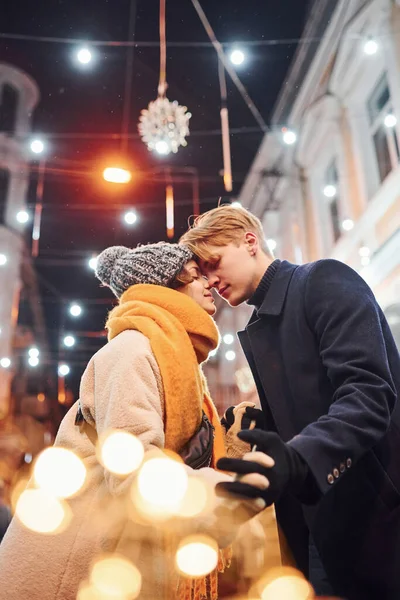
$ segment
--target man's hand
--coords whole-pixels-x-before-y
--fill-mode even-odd
[[[241,440],[257,447],[257,451],[248,453],[241,459],[221,458],[217,464],[217,469],[237,473],[237,481],[217,484],[217,494],[223,496],[230,494],[241,497],[254,498],[262,498],[268,506],[276,502],[284,491],[289,491],[295,494],[301,492],[309,472],[308,466],[296,451],[282,441],[278,434],[255,429],[248,431],[242,431],[237,435]]]

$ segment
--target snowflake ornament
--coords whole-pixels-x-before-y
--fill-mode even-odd
[[[154,101],[150,102],[148,108],[141,111],[140,122],[138,128],[143,142],[146,143],[150,151],[156,151],[160,154],[176,153],[180,146],[187,146],[186,138],[189,134],[189,121],[192,115],[187,111],[187,107],[179,105],[177,101],[170,102],[166,97],[160,96]]]

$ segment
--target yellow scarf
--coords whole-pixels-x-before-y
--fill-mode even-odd
[[[148,284],[139,284],[131,287],[122,295],[119,305],[111,311],[106,325],[109,341],[127,329],[138,330],[148,338],[160,370],[163,383],[165,406],[164,416],[165,448],[177,452],[186,444],[199,428],[203,409],[215,428],[214,435],[213,456],[211,466],[215,467],[217,460],[226,455],[223,430],[215,406],[210,397],[205,379],[200,366],[208,357],[209,352],[217,347],[219,340],[218,330],[213,320],[194,300],[182,293],[165,287]],[[195,580],[179,579],[178,597],[182,600],[218,599],[218,576],[216,570],[207,577]],[[222,572],[230,565],[231,551],[230,547],[220,552],[219,558],[218,571]]]
[[[182,293],[165,287],[147,284],[139,284],[131,287],[122,295],[119,305],[111,311],[106,325],[109,341],[126,329],[136,329],[148,337],[160,371],[163,383],[165,404],[164,423],[166,448],[178,453],[196,432],[200,425],[203,409],[215,428],[214,447],[212,466],[225,454],[224,436],[217,411],[209,395],[200,364],[207,360],[209,352],[217,347],[219,340],[218,330],[213,320],[194,300]]]

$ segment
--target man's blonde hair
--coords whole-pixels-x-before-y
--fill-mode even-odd
[[[243,239],[246,232],[251,232],[257,235],[262,251],[273,259],[273,256],[268,247],[264,237],[261,221],[255,216],[247,210],[241,207],[233,207],[229,205],[224,205],[209,211],[197,217],[191,227],[181,238],[179,242],[189,247],[193,254],[204,261],[208,261],[211,257],[208,247],[209,245],[220,246],[224,246],[232,242],[239,244]]]

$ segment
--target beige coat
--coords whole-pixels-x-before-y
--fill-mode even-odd
[[[72,521],[64,532],[51,535],[36,534],[24,528],[18,520],[14,519],[0,547],[0,600],[75,600],[79,583],[87,578],[92,559],[102,552],[123,550],[125,532],[129,528],[138,542],[131,558],[142,573],[157,562],[157,554],[163,546],[156,527],[152,532],[152,544],[144,543],[144,536],[148,534],[137,525],[126,528],[126,521],[121,519],[121,504],[124,493],[131,485],[134,475],[121,479],[107,471],[97,462],[94,446],[90,440],[74,423],[77,410],[77,402],[71,408],[61,423],[55,445],[70,448],[82,458],[87,468],[88,476],[85,488],[80,494],[68,501],[73,513]],[[81,381],[80,400],[85,419],[94,424],[99,435],[111,428],[124,429],[139,437],[147,451],[164,448],[163,403],[163,387],[159,369],[147,338],[138,331],[129,330],[123,332],[102,348],[89,362]],[[163,574],[159,571],[148,575],[140,598],[148,600],[169,598],[169,592],[163,588]],[[202,469],[191,473],[214,484],[230,477],[211,469]],[[198,529],[214,535],[217,528],[216,519],[212,514],[198,522]],[[274,556],[272,563],[279,563],[279,557]]]

